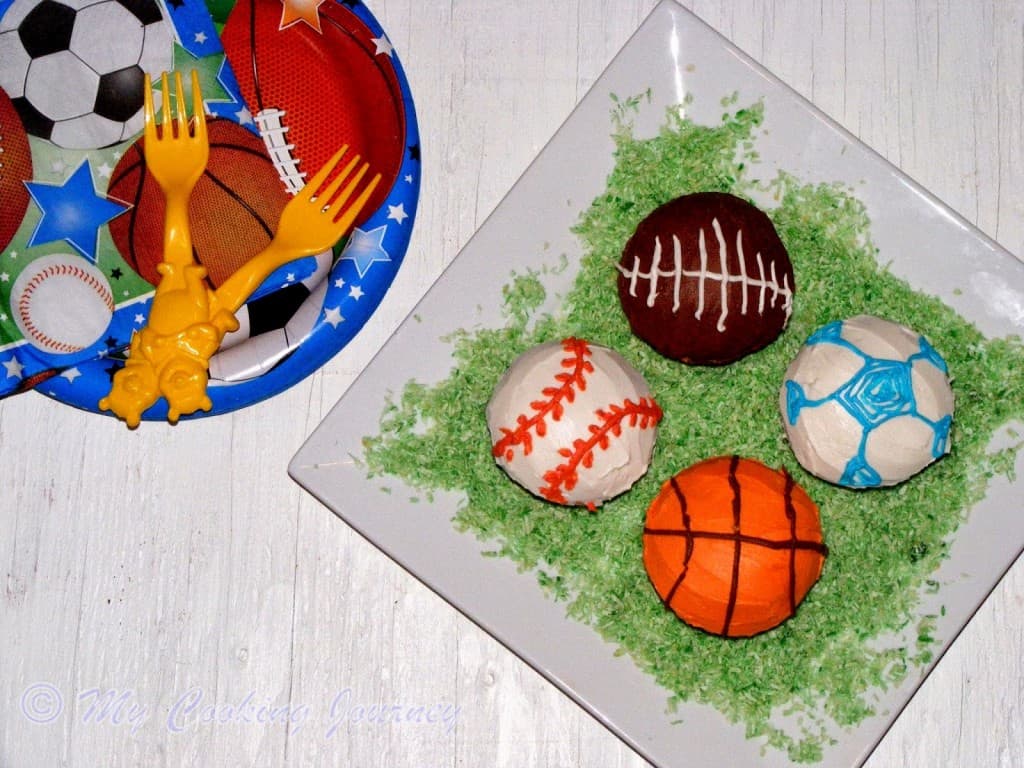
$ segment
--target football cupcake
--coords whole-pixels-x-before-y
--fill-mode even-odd
[[[618,268],[618,295],[633,332],[666,357],[692,364],[715,365],[728,364],[770,344],[782,332],[791,314],[795,284],[789,256],[768,216],[746,201],[725,193],[697,193],[676,198],[656,209],[643,220],[625,246]]]

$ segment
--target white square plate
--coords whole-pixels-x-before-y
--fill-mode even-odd
[[[609,93],[628,96],[652,90],[635,127],[640,135],[653,133],[664,117],[664,109],[695,95],[686,113],[698,123],[715,124],[721,119],[720,99],[738,91],[741,103],[764,101],[767,131],[758,140],[761,179],[782,168],[806,182],[842,182],[855,186],[871,217],[875,242],[895,272],[920,290],[938,296],[991,337],[1024,332],[1024,266],[683,8],[668,0],[656,8],[489,218],[297,454],[288,470],[294,478],[360,533],[555,684],[649,760],[658,765],[788,765],[785,753],[768,751],[709,706],[686,705],[673,715],[666,714],[667,693],[588,627],[564,617],[564,606],[546,597],[531,574],[518,573],[513,562],[480,556],[486,546],[451,526],[459,498],[439,495],[432,503],[411,503],[399,479],[369,480],[360,461],[363,436],[376,434],[389,393],[398,393],[410,378],[429,383],[445,378],[452,366],[451,347],[441,337],[460,328],[501,325],[501,290],[510,272],[550,266],[550,255],[565,253],[574,264],[582,248],[570,231],[584,208],[602,191],[613,164]],[[939,657],[1024,548],[1024,520],[1014,500],[1024,494],[1024,482],[997,478],[957,534],[948,558],[935,577],[944,587],[919,605],[921,616],[946,607],[937,627]],[[881,694],[875,715],[826,748],[824,764],[845,766],[862,764],[930,670],[913,670],[903,684]],[[548,281],[549,294],[566,292],[575,276],[570,269]],[[1024,478],[1024,456],[1018,456],[1018,478]]]

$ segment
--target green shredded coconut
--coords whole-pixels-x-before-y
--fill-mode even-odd
[[[1024,348],[1018,338],[990,340],[938,299],[918,293],[880,266],[865,209],[847,188],[828,184],[808,185],[785,173],[763,185],[748,178],[763,109],[760,103],[728,112],[719,126],[699,126],[671,111],[657,137],[636,139],[627,115],[642,99],[614,99],[615,166],[604,191],[583,214],[575,230],[585,247],[578,274],[557,318],[537,311],[545,299],[543,272],[514,276],[504,292],[508,322],[504,327],[460,332],[452,336],[454,366],[447,380],[429,387],[412,381],[382,416],[381,433],[364,441],[370,475],[393,475],[424,491],[461,491],[465,499],[453,523],[494,546],[494,552],[531,571],[552,598],[566,603],[568,616],[591,626],[671,692],[669,711],[683,701],[709,704],[745,728],[746,734],[800,762],[816,762],[838,733],[873,714],[880,695],[934,656],[936,616],[917,617],[920,595],[939,588],[931,576],[947,553],[951,535],[983,494],[989,477],[1009,474],[1021,442],[992,454],[985,450],[999,426],[1024,418]],[[820,506],[829,556],[822,576],[794,617],[775,630],[747,640],[725,640],[689,628],[664,609],[643,571],[641,532],[647,506],[665,479],[702,458],[735,452],[790,471]],[[659,356],[632,334],[618,304],[614,264],[639,221],[658,205],[680,194],[714,190],[777,200],[769,212],[793,261],[798,291],[789,327],[773,345],[728,367],[688,367]],[[871,492],[850,491],[819,481],[799,467],[787,445],[777,409],[778,390],[785,369],[810,333],[826,322],[862,313],[877,314],[923,331],[950,366],[956,398],[952,454],[897,488]],[[541,502],[508,480],[492,459],[484,411],[495,384],[516,356],[535,344],[571,335],[617,349],[643,373],[664,413],[650,471],[632,490],[593,513]],[[736,107],[736,94],[722,99],[723,108]]]

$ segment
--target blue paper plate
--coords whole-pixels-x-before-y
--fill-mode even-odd
[[[234,122],[231,132],[248,131],[247,153],[278,154],[274,169],[284,190],[320,164],[300,159],[304,149],[315,159],[353,135],[352,147],[386,173],[379,203],[334,250],[286,265],[269,277],[240,312],[242,327],[211,360],[209,393],[214,408],[195,417],[227,412],[275,395],[314,372],[353,339],[381,302],[404,258],[416,212],[420,179],[419,139],[413,102],[404,71],[383,29],[361,2],[328,0],[313,9],[306,2],[161,0],[0,0],[0,84],[22,125],[4,129],[7,135],[27,133],[32,172],[14,181],[28,191],[20,224],[5,244],[0,233],[0,397],[42,380],[37,389],[58,400],[93,412],[109,390],[113,374],[122,367],[132,333],[144,324],[153,292],[135,249],[137,231],[161,226],[139,176],[132,177],[135,141],[141,133],[141,75],[169,70],[198,70],[209,115]],[[142,415],[149,420],[166,419],[166,404],[161,400]],[[253,212],[268,239],[271,233],[262,209]],[[229,196],[234,192],[229,177],[213,181]],[[260,208],[237,193],[242,209]],[[357,137],[372,138],[371,146],[359,147]]]

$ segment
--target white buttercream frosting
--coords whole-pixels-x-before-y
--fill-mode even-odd
[[[486,411],[495,459],[514,481],[536,495],[560,503],[595,507],[629,489],[648,469],[661,413],[643,377],[620,355],[611,349],[574,339],[535,346],[515,360],[498,383]]]
[[[780,395],[780,405],[788,439],[799,462],[807,470],[827,481],[857,488],[895,485],[909,478],[950,450],[950,429],[954,408],[954,398],[945,362],[922,335],[904,326],[874,316],[862,315],[824,326],[813,334],[786,371]]]

